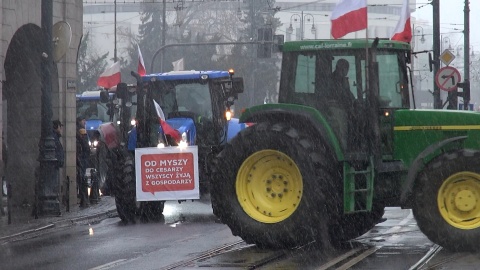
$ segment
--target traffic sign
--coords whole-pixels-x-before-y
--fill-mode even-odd
[[[445,91],[451,91],[456,89],[457,87],[457,82],[458,84],[461,80],[461,76],[458,70],[453,67],[447,66],[442,68],[437,72],[437,73],[435,77],[435,82],[437,86],[441,89]]]
[[[439,58],[442,62],[443,63],[447,66],[455,59],[455,55],[450,51],[451,50],[445,49],[443,53],[441,54]]]

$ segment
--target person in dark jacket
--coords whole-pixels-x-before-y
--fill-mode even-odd
[[[63,146],[60,140],[62,136],[63,124],[58,120],[54,120],[52,123],[53,131],[52,135],[55,143],[55,156],[57,160],[57,165],[56,163],[57,168],[61,168],[64,166],[65,158],[65,154]]]
[[[77,176],[77,181],[78,193],[80,200],[80,207],[86,207],[89,205],[88,192],[88,185],[86,177],[86,171],[89,157],[90,153],[90,148],[88,142],[87,133],[85,128],[78,128],[76,135],[76,154]]]
[[[80,116],[76,118],[76,128],[77,132],[82,128],[86,128],[86,118],[82,116]]]

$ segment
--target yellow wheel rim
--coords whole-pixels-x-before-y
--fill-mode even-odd
[[[302,176],[298,167],[294,161],[282,152],[271,150],[263,150],[255,153],[248,157],[242,164],[238,172],[236,180],[236,190],[237,198],[244,211],[251,217],[259,222],[268,223],[276,223],[284,220],[291,216],[296,210],[301,200],[303,192],[303,183]]]
[[[438,207],[441,214],[445,221],[457,228],[466,230],[473,229],[480,227],[480,174],[469,172],[461,172],[450,176],[450,177],[445,180],[439,190],[437,198]]]

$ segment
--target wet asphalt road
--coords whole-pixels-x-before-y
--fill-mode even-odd
[[[240,238],[233,236],[227,226],[217,223],[208,201],[198,201],[179,204],[175,202],[167,202],[164,213],[165,220],[158,223],[139,223],[125,226],[120,223],[118,218],[110,218],[95,224],[79,224],[67,228],[51,230],[33,238],[19,240],[2,245],[0,251],[0,269],[182,269],[204,268],[211,269],[322,269],[334,259],[357,247],[362,247],[361,255],[371,250],[371,254],[359,259],[353,264],[347,260],[336,265],[331,269],[408,269],[421,259],[434,245],[418,229],[410,210],[403,210],[396,208],[387,208],[385,216],[388,220],[379,224],[368,233],[356,240],[346,244],[342,249],[326,253],[309,247],[299,250],[278,251],[260,250],[254,246],[246,245]],[[427,269],[431,266],[438,267],[430,269],[478,269],[480,258],[477,254],[452,254],[442,250],[420,268]],[[204,256],[207,251],[217,256]]]

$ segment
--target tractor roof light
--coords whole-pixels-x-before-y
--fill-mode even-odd
[[[232,76],[233,76],[235,72],[233,68],[232,68],[228,70],[229,75]]]

